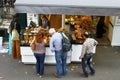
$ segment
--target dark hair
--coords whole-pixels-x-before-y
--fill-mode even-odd
[[[89,37],[89,33],[88,32],[84,32],[83,37],[84,35],[87,39]]]
[[[49,19],[45,16],[47,15],[41,15],[41,17],[46,19],[47,20]]]
[[[13,18],[19,17],[19,14],[15,13],[17,14],[13,15]]]

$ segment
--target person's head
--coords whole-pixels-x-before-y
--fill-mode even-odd
[[[41,20],[43,21],[47,20],[47,19],[46,15],[41,15]]]
[[[56,32],[54,28],[50,28],[49,30],[49,34],[52,35]]]
[[[44,35],[43,31],[39,30],[37,34],[36,35],[36,42],[41,43],[43,41]]]
[[[15,13],[17,14],[13,15],[13,19],[16,21],[20,20],[19,19],[19,14]]]
[[[86,38],[84,39],[89,38],[89,34],[86,30],[83,35],[83,37]]]

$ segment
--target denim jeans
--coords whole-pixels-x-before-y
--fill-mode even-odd
[[[36,73],[42,75],[44,74],[44,65],[45,53],[42,54],[34,53],[34,55],[36,59]]]
[[[61,50],[59,51],[55,51],[55,55],[56,63],[56,69],[58,77],[62,77],[60,76],[65,75],[67,74],[66,67],[67,53],[68,52],[64,52]]]
[[[88,77],[88,73],[87,64],[92,74],[96,73],[95,72],[94,66],[93,65],[91,61],[91,59],[93,55],[92,53],[88,53],[90,54],[85,54],[83,58],[82,59],[82,68],[85,76]]]

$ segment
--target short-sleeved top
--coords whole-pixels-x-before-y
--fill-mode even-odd
[[[50,23],[47,19],[47,22],[46,20],[44,24],[42,24],[43,29],[44,28],[47,28],[45,27],[50,26]]]
[[[45,53],[46,49],[45,46],[45,42],[43,41],[40,43],[35,42],[35,46],[36,46],[35,50],[32,52],[36,53],[41,54]]]

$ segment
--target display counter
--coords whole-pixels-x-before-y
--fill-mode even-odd
[[[81,62],[81,60],[79,60],[79,56],[81,55],[82,48],[82,44],[72,44],[72,50],[68,52],[67,59],[67,64],[68,64],[72,62]],[[28,46],[21,46],[21,50],[22,62],[25,64],[35,64],[36,60],[32,51],[30,47]],[[48,47],[46,47],[46,51],[45,64],[55,64],[56,63],[55,60],[55,53],[51,52],[50,48]],[[94,49],[94,54],[96,51],[95,52],[96,48],[96,46]]]
[[[21,50],[22,62],[25,64],[35,64],[36,62],[36,60],[32,51],[30,47],[28,46],[21,46]],[[55,60],[55,54],[53,51],[52,53],[49,47],[46,47],[46,53],[45,60],[45,64],[55,64],[56,63]],[[71,63],[71,51],[69,51],[67,57],[67,64],[70,63]]]
[[[37,61],[36,60],[32,51],[29,45],[30,44],[24,44],[26,45],[21,45],[21,50],[22,62],[26,64],[33,64]],[[79,56],[81,55],[82,45],[83,44],[75,43],[77,44],[72,44],[72,49],[68,52],[67,59],[67,64],[73,62],[79,62],[82,60],[79,60]],[[51,52],[51,51],[48,45],[46,45],[46,52],[45,63],[48,64],[55,64],[56,63],[55,60],[55,53]]]
[[[81,54],[82,48],[82,44],[74,44],[73,43],[72,48],[71,61],[74,62],[80,62],[81,60],[80,61],[79,57]]]

